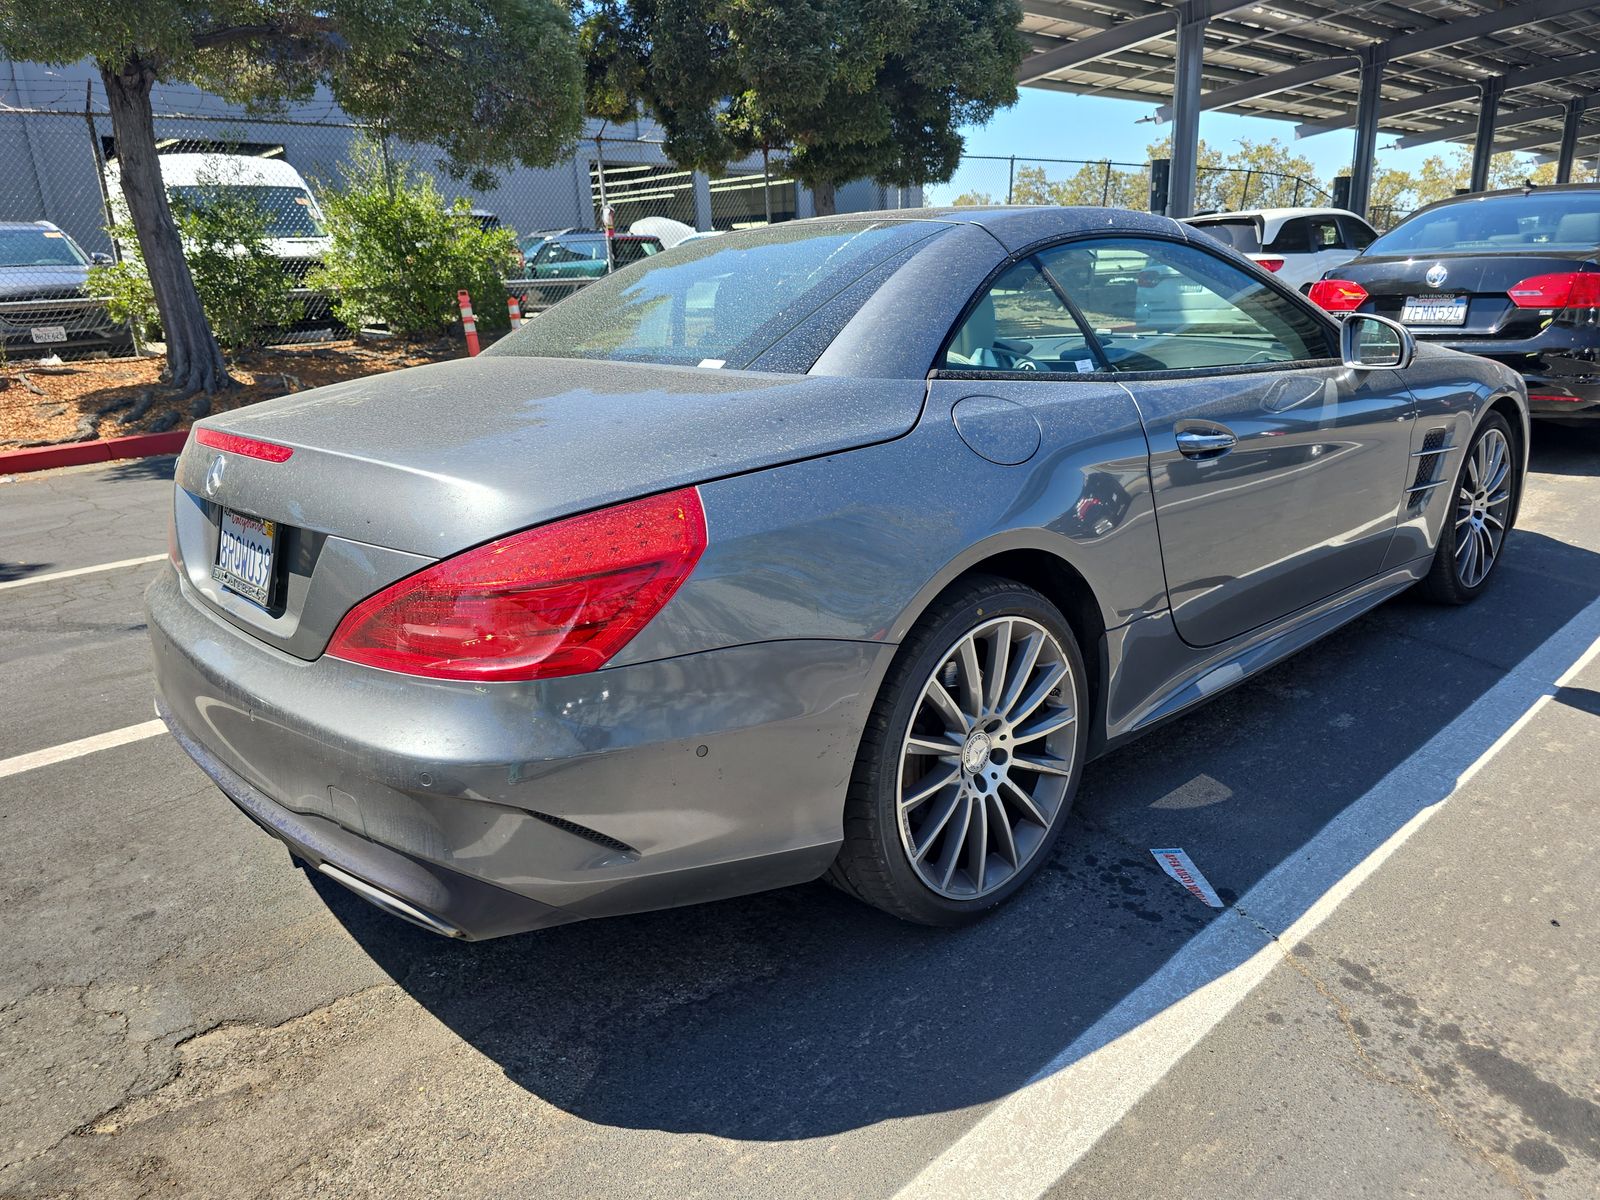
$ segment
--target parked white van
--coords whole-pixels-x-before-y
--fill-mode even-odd
[[[321,210],[303,177],[288,163],[279,158],[213,153],[180,153],[159,155],[163,180],[169,199],[197,198],[203,187],[246,191],[267,216],[270,253],[282,260],[298,287],[308,272],[322,260],[330,245]],[[125,219],[126,210],[121,191],[119,165],[114,159],[106,167],[107,185],[119,219]]]

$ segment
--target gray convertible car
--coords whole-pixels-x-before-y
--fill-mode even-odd
[[[163,719],[221,791],[298,859],[397,915],[449,936],[477,938],[751,892],[821,877],[902,918],[941,925],[975,918],[1015,892],[1050,854],[1087,761],[1252,675],[1408,587],[1460,604],[1489,586],[1516,515],[1529,438],[1524,385],[1506,366],[1417,344],[1394,321],[1358,314],[1340,324],[1197,229],[1126,211],[1026,208],[881,213],[803,221],[691,243],[601,279],[477,357],[314,390],[202,421],[178,462],[169,569],[147,594]]]

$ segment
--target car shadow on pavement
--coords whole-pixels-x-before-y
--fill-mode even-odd
[[[146,480],[150,479],[171,480],[175,475],[176,455],[163,456],[134,459],[118,460],[109,467],[107,473],[111,478],[119,480]]]
[[[1564,426],[1534,423],[1532,441],[1531,468],[1545,474],[1594,477],[1600,475],[1600,419],[1584,425]]]
[[[899,923],[819,883],[711,905],[591,922],[480,944],[448,943],[383,916],[331,883],[314,880],[332,911],[377,963],[424,1007],[531,1093],[585,1120],[606,1125],[760,1140],[815,1138],[891,1119],[982,1105],[1016,1090],[1073,1042],[1087,1054],[1138,1004],[1120,1006],[1219,917],[1159,871],[1150,849],[1183,846],[1229,905],[1284,863],[1291,902],[1263,919],[1277,932],[1305,910],[1350,863],[1305,863],[1305,885],[1296,889],[1305,844],[1452,722],[1600,594],[1600,556],[1538,533],[1520,533],[1494,586],[1472,607],[1445,610],[1403,597],[1191,715],[1087,768],[1078,804],[1052,859],[1015,901],[975,927],[940,931]],[[1443,798],[1461,770],[1488,746],[1474,742],[1449,749],[1439,777],[1359,826],[1349,849],[1357,862],[1422,808]],[[1267,943],[1265,935],[1232,958],[1211,958],[1183,983],[1188,992],[1203,986]]]

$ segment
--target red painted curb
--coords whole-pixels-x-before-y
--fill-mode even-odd
[[[164,433],[136,435],[51,446],[4,451],[0,451],[0,475],[22,473],[84,464],[179,453],[188,439],[188,430],[176,430]]]

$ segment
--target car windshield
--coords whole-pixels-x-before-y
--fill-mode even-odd
[[[1243,253],[1257,253],[1261,251],[1258,227],[1254,221],[1249,219],[1197,222],[1194,226],[1209,235]]]
[[[1413,254],[1435,254],[1456,251],[1514,251],[1527,248],[1554,250],[1593,250],[1600,246],[1600,191],[1535,192],[1462,199],[1415,215],[1369,244],[1366,255]]]
[[[326,232],[318,219],[309,194],[300,187],[226,183],[203,183],[199,185],[174,185],[168,187],[169,197],[191,208],[203,208],[212,194],[221,193],[231,198],[245,198],[254,203],[266,218],[265,235],[270,238],[305,238],[326,236]]]
[[[72,241],[61,231],[41,229],[0,229],[0,267],[35,266],[86,266],[85,260]]]
[[[822,219],[727,234],[655,253],[575,293],[497,343],[491,353],[543,357],[586,358],[739,369],[746,366],[830,298],[897,253],[949,227],[933,222]]]

